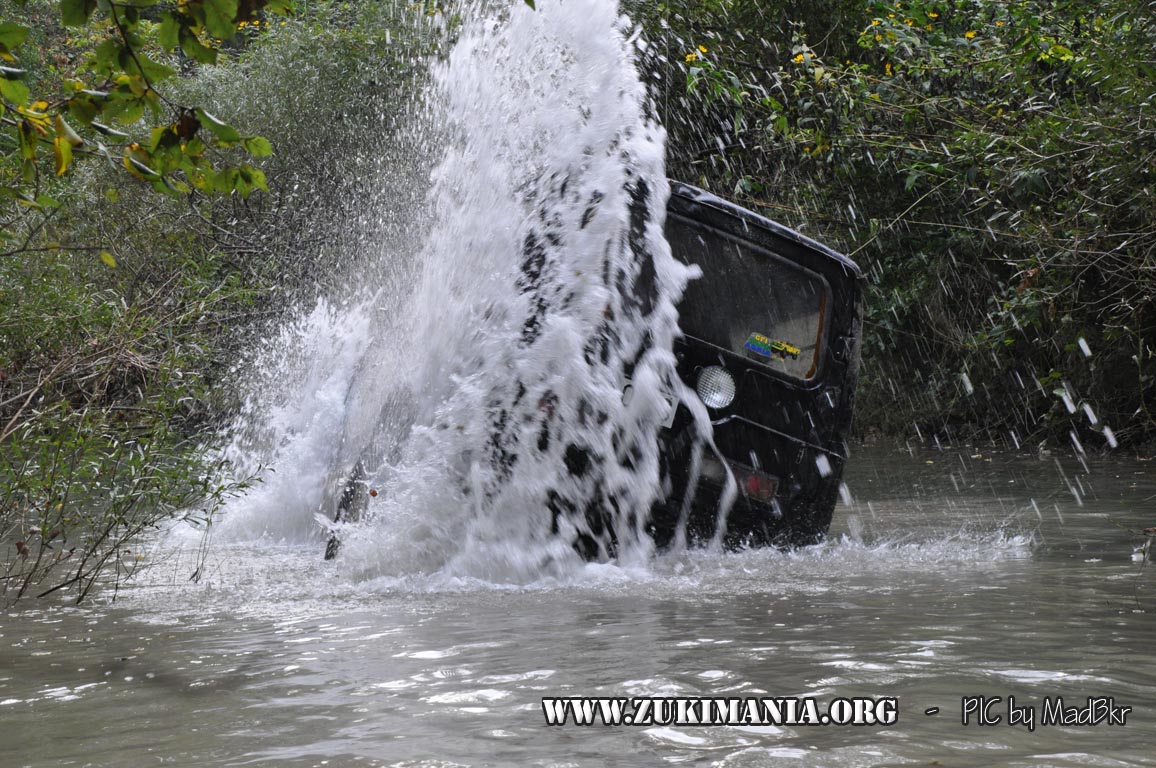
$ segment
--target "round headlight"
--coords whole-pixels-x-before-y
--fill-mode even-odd
[[[731,374],[721,366],[708,366],[700,370],[695,391],[704,404],[713,409],[719,409],[728,406],[734,399],[736,392],[735,382]]]

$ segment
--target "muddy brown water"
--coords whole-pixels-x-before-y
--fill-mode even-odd
[[[204,583],[188,584],[192,554],[168,552],[113,604],[106,593],[83,607],[31,602],[0,620],[0,766],[586,766],[700,765],[735,766],[1115,766],[1156,764],[1156,572],[1135,560],[1136,530],[1156,524],[1156,487],[1151,462],[1118,456],[1081,465],[1076,459],[988,453],[972,447],[910,452],[861,446],[846,477],[851,502],[840,507],[830,543],[803,552],[692,553],[660,557],[645,570],[592,566],[573,583],[511,587],[410,578],[356,582],[321,561],[316,548],[215,544]],[[898,697],[898,720],[889,726],[666,725],[549,727],[543,719],[543,696],[671,697]],[[1069,705],[1104,696],[1129,710],[1125,725],[1043,725],[1038,722],[1044,702],[1059,696]],[[988,710],[999,724],[963,723],[964,698],[1000,699]],[[1035,710],[1035,729],[1007,724],[1007,698]]]

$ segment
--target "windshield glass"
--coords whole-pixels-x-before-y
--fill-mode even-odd
[[[699,265],[704,275],[688,284],[679,307],[681,329],[686,334],[744,356],[751,360],[798,379],[808,379],[816,375],[819,363],[828,285],[822,277],[758,247],[672,215],[668,217],[666,234],[674,256],[682,262]]]

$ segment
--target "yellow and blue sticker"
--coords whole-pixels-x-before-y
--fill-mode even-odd
[[[770,359],[777,356],[782,360],[789,356],[793,359],[798,359],[801,349],[785,342],[771,339],[767,336],[759,333],[750,333],[743,347],[756,355]]]

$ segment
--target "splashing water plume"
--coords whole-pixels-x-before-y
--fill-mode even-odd
[[[278,345],[298,350],[264,369],[236,441],[227,454],[241,468],[257,465],[255,445],[271,446],[272,476],[228,509],[217,534],[234,539],[260,535],[298,541],[321,540],[320,519],[341,536],[343,566],[358,578],[427,574],[516,583],[574,573],[588,557],[638,564],[649,558],[651,543],[643,531],[648,511],[660,492],[656,435],[668,407],[663,394],[678,387],[671,348],[678,327],[675,304],[691,272],[673,259],[662,234],[668,188],[664,171],[664,132],[650,118],[633,56],[644,44],[612,0],[578,3],[543,0],[534,12],[519,2],[500,18],[475,13],[446,62],[437,65],[429,103],[437,136],[445,137],[428,202],[429,234],[415,259],[384,255],[397,261],[387,288],[342,307],[320,306],[282,335]],[[375,493],[358,521],[328,523],[352,471]],[[296,382],[290,393],[267,386],[270,380]]]

